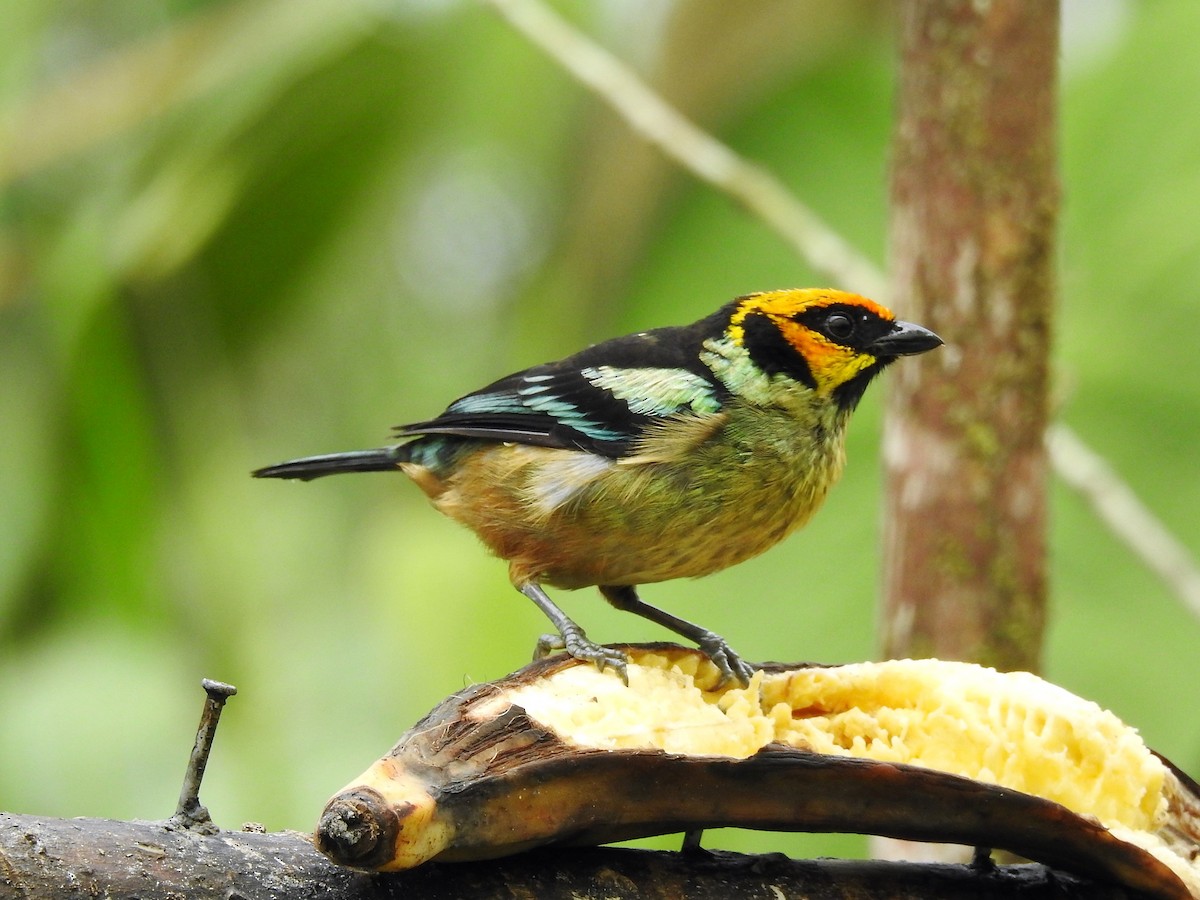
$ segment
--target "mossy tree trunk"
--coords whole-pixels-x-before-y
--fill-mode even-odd
[[[933,328],[947,341],[944,350],[896,367],[892,378],[885,438],[886,500],[883,648],[887,656],[916,655],[971,660],[1007,669],[1037,669],[1045,615],[1046,573],[1045,533],[1047,460],[1042,440],[1048,413],[1048,370],[1055,277],[1055,237],[1059,201],[1056,164],[1058,3],[1021,0],[908,0],[900,6],[898,112],[893,148],[890,245],[894,302],[902,315]]]

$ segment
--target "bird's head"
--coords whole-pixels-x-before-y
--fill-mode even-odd
[[[923,353],[944,343],[937,335],[922,326],[897,320],[890,310],[862,296],[832,289],[791,289],[752,294],[739,298],[734,304],[727,331],[734,343],[744,347],[753,363],[768,375],[784,374],[848,410],[857,405],[871,379],[899,356]]]

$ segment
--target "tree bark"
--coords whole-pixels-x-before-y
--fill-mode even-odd
[[[223,832],[206,836],[170,829],[162,822],[128,822],[98,819],[66,819],[0,814],[0,900],[54,900],[74,896],[101,896],[113,900],[182,900],[217,897],[226,900],[363,900],[539,897],[543,900],[610,900],[688,897],[697,900],[725,900],[732,897],[806,896],[816,900],[943,898],[947,900],[988,897],[1022,900],[1131,900],[1132,894],[1121,888],[1078,879],[1038,866],[1006,866],[993,869],[854,861],[795,861],[779,855],[755,856],[700,851],[683,853],[604,848],[540,851],[495,861],[424,866],[409,872],[372,876],[334,865],[315,851],[307,836],[292,832],[264,833]]]
[[[932,656],[973,661],[1006,669],[1038,669],[1045,614],[1046,427],[1058,192],[1056,165],[1056,82],[1059,3],[1021,0],[909,0],[901,6],[898,115],[893,148],[890,246],[894,302],[904,315],[935,329],[948,344],[941,352],[909,362],[892,375],[885,439],[886,496],[882,644],[886,656]]]

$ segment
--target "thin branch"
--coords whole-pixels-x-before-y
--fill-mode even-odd
[[[568,72],[612,106],[631,128],[692,174],[742,203],[747,209],[770,226],[818,271],[875,297],[883,297],[887,282],[879,269],[791,194],[785,185],[769,171],[743,157],[692,123],[639,78],[633,71],[538,0],[485,0],[532,42],[561,64]]]
[[[556,14],[541,0],[482,0],[498,11],[509,23],[609,105],[637,132],[686,170],[736,200],[785,240],[815,271],[832,280],[886,302],[887,281],[883,272],[794,196],[783,182],[760,166],[745,159],[685,118],[642,80],[634,71]],[[1068,485],[1085,496],[1103,523],[1175,594],[1187,610],[1200,618],[1200,567],[1185,547],[1137,497],[1133,490],[1066,425],[1056,424],[1047,435],[1053,467]]]
[[[1096,516],[1153,571],[1170,587],[1193,614],[1200,618],[1200,569],[1191,553],[1146,506],[1129,486],[1102,457],[1086,445],[1069,429],[1062,425],[1051,425],[1046,436],[1047,447],[1056,470],[1067,484],[1087,500]]]

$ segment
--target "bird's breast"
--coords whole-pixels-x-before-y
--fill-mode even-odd
[[[647,441],[641,452],[617,461],[578,451],[514,445],[489,445],[468,456],[431,491],[423,484],[438,508],[474,530],[497,555],[508,560],[514,582],[533,578],[567,588],[598,584],[637,584],[708,574],[759,554],[808,521],[843,468],[842,427],[797,422],[790,415],[738,415],[735,410],[714,428],[711,423],[685,440]]]

